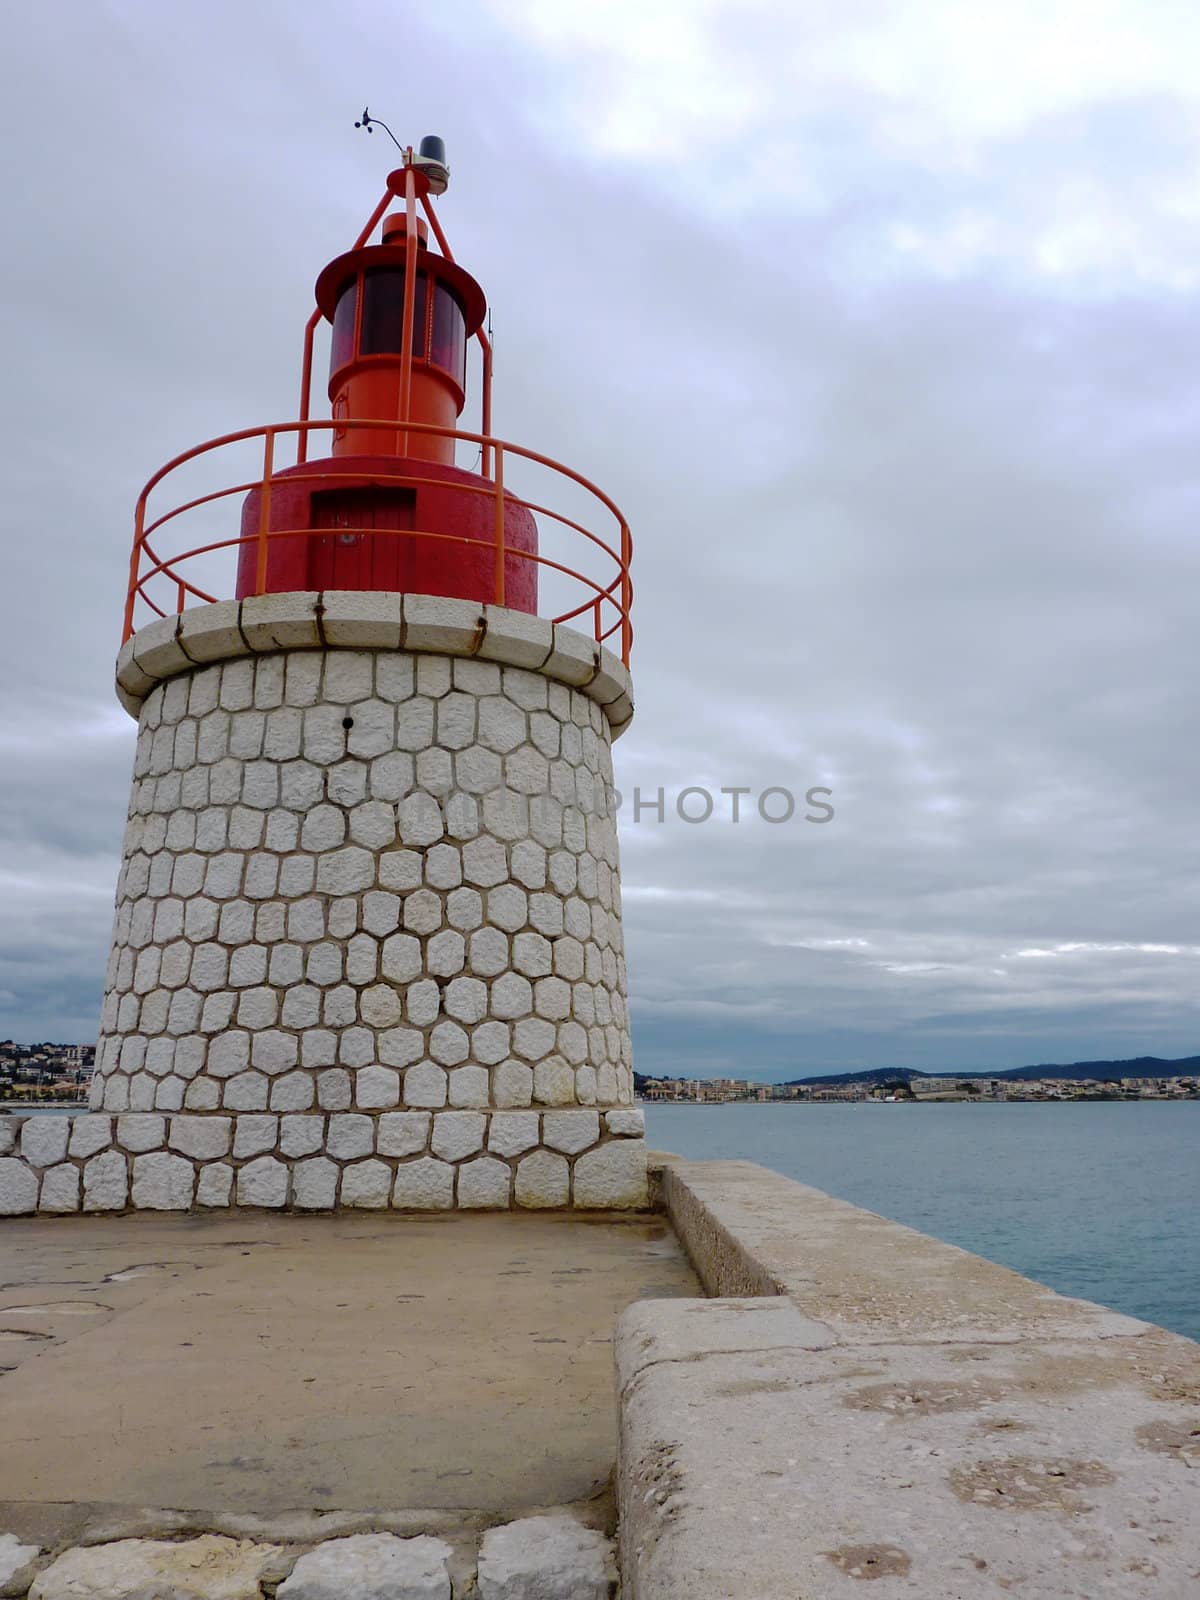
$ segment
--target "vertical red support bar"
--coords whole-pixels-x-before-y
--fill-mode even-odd
[[[453,262],[455,258],[430,199],[427,194],[420,197],[423,210],[437,241],[441,254],[449,261]]]
[[[306,324],[302,368],[299,420],[302,424],[309,421],[314,333],[321,314],[319,310],[314,310]],[[307,460],[308,430],[302,429],[297,435],[297,465]]]
[[[596,642],[600,642],[602,634],[601,600],[598,596],[593,605],[594,638]]]
[[[503,449],[498,443],[495,449],[495,540],[494,601],[497,606],[505,606],[505,551],[504,530]]]
[[[130,638],[133,632],[133,615],[136,597],[145,519],[145,495],[138,499],[135,514],[135,536],[131,553],[129,581],[124,617],[122,645]]]
[[[304,355],[302,369],[299,421],[308,422],[310,414],[313,337],[322,313],[316,309],[310,317],[305,329]],[[352,247],[355,251],[363,246],[382,217],[391,201],[391,190],[385,190],[384,194],[373,210]],[[301,431],[298,436],[297,449],[297,464],[307,460],[308,435],[306,431]]]
[[[400,378],[400,419],[405,422],[410,420],[411,379],[412,375],[416,268],[417,264],[417,234],[415,176],[413,168],[408,164],[405,175],[406,225],[406,252]],[[408,455],[408,434],[398,433],[399,455]],[[407,159],[411,160],[411,148],[407,153]]]
[[[630,620],[631,598],[631,585],[629,571],[631,559],[631,538],[628,526],[622,520],[621,533],[621,635],[623,664],[628,668],[631,646],[631,627]]]
[[[275,430],[269,429],[265,432],[264,449],[264,468],[259,510],[259,522],[257,538],[256,595],[263,595],[266,589],[268,542]]]
[[[481,329],[478,333],[482,349],[481,404],[481,420],[480,431],[486,438],[490,438],[492,423],[492,347]],[[491,477],[492,459],[492,446],[485,443],[482,448],[482,476]]]
[[[392,199],[391,189],[387,189],[377,204],[351,248],[356,251],[365,245],[371,233],[382,217]]]
[[[490,439],[492,424],[492,387],[493,353],[491,343],[481,327],[476,333],[482,353],[481,402],[481,419],[480,432]],[[455,258],[431,201],[427,195],[422,195],[421,200],[422,207],[443,256],[452,263]],[[482,476],[491,477],[492,448],[489,442],[482,445]]]

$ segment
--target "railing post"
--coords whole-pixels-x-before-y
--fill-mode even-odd
[[[306,324],[302,365],[301,398],[299,421],[306,424],[309,419],[311,381],[312,377],[313,345],[315,329],[320,317],[320,311],[313,312]],[[308,435],[304,428],[298,432],[297,443],[297,464],[302,464],[307,458]]]
[[[308,422],[310,413],[313,339],[316,328],[321,319],[321,313],[318,307],[312,312],[306,325],[301,383],[300,422]],[[390,189],[385,189],[384,194],[372,212],[351,249],[356,251],[365,244],[393,198]],[[297,448],[297,465],[307,460],[308,433],[303,430],[298,433]],[[361,303],[361,291],[358,297]]]
[[[406,164],[405,177],[406,224],[405,279],[402,316],[400,380],[400,417],[402,422],[410,422],[411,383],[414,348],[414,315],[418,249],[414,169]],[[409,447],[408,432],[398,433],[398,453],[406,457]],[[411,159],[411,148],[406,155],[406,163]]]
[[[135,514],[135,535],[131,553],[129,582],[123,623],[122,646],[133,633],[133,615],[136,598],[145,519],[145,499],[144,495],[138,499]]]
[[[184,580],[176,576],[177,592],[177,614],[181,614],[185,606],[185,596],[186,590]]]
[[[273,470],[274,429],[267,429],[265,434],[263,479],[260,497],[259,520],[257,540],[256,594],[262,595],[266,589],[268,544],[271,497],[271,478]]]
[[[503,477],[503,449],[498,443],[495,449],[495,516],[494,523],[495,551],[494,601],[497,606],[505,606],[505,515]]]
[[[486,436],[490,436],[492,427],[492,378],[493,360],[491,344],[483,335],[481,329],[480,334],[482,354],[481,391],[481,432]],[[482,448],[481,468],[484,478],[491,476],[492,450],[490,444],[484,444]]]
[[[621,532],[621,623],[622,659],[624,665],[628,668],[631,646],[631,628],[630,619],[631,597],[631,586],[629,572],[631,557],[631,539],[628,525],[622,521]]]
[[[596,642],[600,642],[601,638],[602,625],[601,608],[601,600],[598,596],[593,605],[594,629],[594,637]]]

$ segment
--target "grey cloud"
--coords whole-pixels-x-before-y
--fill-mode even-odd
[[[315,271],[350,240],[381,186],[388,151],[349,127],[364,99],[406,133],[444,132],[456,174],[442,212],[458,254],[488,287],[497,318],[497,431],[569,462],[604,486],[628,513],[636,539],[638,720],[616,750],[620,788],[828,783],[838,811],[829,827],[626,822],[623,835],[630,978],[640,1067],[785,1076],[862,1064],[1001,1067],[1032,1060],[1196,1050],[1196,967],[1191,957],[1119,950],[1019,959],[1031,944],[1188,944],[1197,937],[1194,813],[1195,382],[1200,346],[1190,296],[1125,269],[1054,277],[1032,271],[1017,235],[1050,225],[1094,173],[1151,256],[1179,250],[1178,229],[1151,197],[1195,156],[1176,100],[1097,103],[994,141],[968,163],[913,153],[888,137],[895,106],[850,84],[804,109],[764,93],[762,133],[775,165],[750,154],[725,187],[710,150],[697,150],[683,183],[653,162],[599,162],[563,123],[564,78],[482,12],[405,22],[403,46],[387,44],[385,8],[359,0],[340,13],[338,52],[328,49],[327,18],[290,6],[75,7],[67,39],[47,11],[24,18],[5,93],[26,141],[10,207],[26,245],[6,262],[7,435],[15,449],[4,541],[14,608],[2,639],[0,1033],[90,1037],[103,967],[131,747],[108,698],[134,495],[155,465],[211,433],[294,414],[300,332]],[[895,247],[898,223],[936,241],[970,210],[990,219],[996,246],[957,265]],[[803,159],[790,202],[780,164]],[[770,42],[748,27],[740,51]]]

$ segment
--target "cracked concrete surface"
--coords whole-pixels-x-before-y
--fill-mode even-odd
[[[616,1314],[638,1296],[695,1295],[697,1282],[661,1217],[462,1215],[397,1218],[345,1213],[321,1218],[264,1215],[8,1220],[0,1237],[0,1528],[50,1545],[62,1538],[204,1526],[311,1538],[367,1526],[438,1532],[449,1513],[481,1519],[604,1496],[615,1452],[611,1337]]]

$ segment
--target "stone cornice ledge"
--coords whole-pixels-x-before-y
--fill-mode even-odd
[[[211,663],[280,650],[332,648],[426,652],[476,658],[539,672],[581,692],[602,707],[615,739],[633,718],[631,673],[613,653],[574,629],[523,612],[446,597],[381,592],[327,591],[274,594],[212,603],[159,619],[136,632],[124,645],[115,664],[118,700],[137,719],[144,699],[158,683]]]

